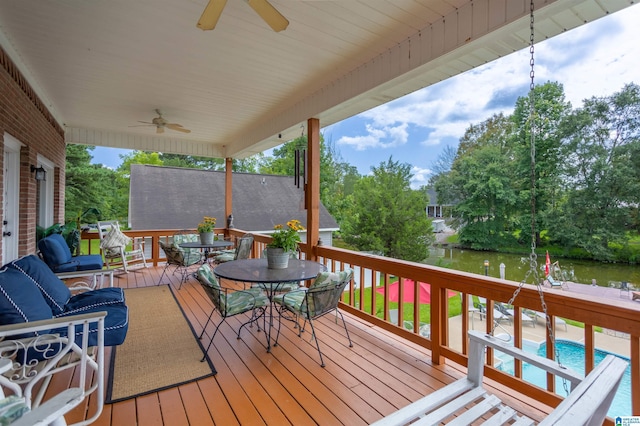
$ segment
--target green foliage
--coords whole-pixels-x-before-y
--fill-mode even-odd
[[[388,257],[414,261],[423,261],[427,256],[427,248],[434,240],[431,223],[427,218],[424,210],[427,203],[427,192],[410,189],[411,165],[394,162],[391,157],[386,163],[381,163],[379,167],[372,168],[372,175],[364,177],[356,183],[351,212],[343,218],[341,227],[345,241],[363,251],[373,251]]]
[[[513,115],[509,117],[495,116],[478,125],[471,125],[461,140],[459,149],[450,170],[442,172],[432,180],[438,192],[447,194],[444,198],[458,201],[453,213],[459,232],[460,244],[478,249],[498,249],[518,244],[529,245],[531,233],[531,190],[535,190],[535,211],[534,234],[536,245],[543,243],[562,246],[565,255],[587,257],[601,260],[634,259],[638,257],[628,245],[627,230],[637,230],[640,223],[637,206],[640,200],[640,86],[631,84],[609,97],[586,99],[582,108],[574,110],[565,99],[562,84],[548,82],[535,88],[533,95],[517,99]],[[535,161],[531,158],[531,119],[534,123]],[[530,116],[530,103],[534,98],[536,115]],[[532,163],[535,173],[532,179]]]
[[[38,226],[36,228],[36,242],[52,234],[61,234],[70,249],[71,253],[79,254],[80,244],[80,230],[75,225],[75,221],[64,225],[58,223],[46,228]]]
[[[106,217],[127,217],[128,201],[123,211],[117,201],[121,198],[128,200],[128,183],[125,187],[118,185],[118,176],[116,172],[101,165],[94,165],[90,163],[92,157],[90,153],[95,147],[81,145],[67,144],[66,149],[67,157],[65,183],[65,223],[76,222],[78,216],[92,208],[96,208]]]

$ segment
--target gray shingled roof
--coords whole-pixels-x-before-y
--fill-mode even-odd
[[[218,219],[217,226],[224,227],[226,222],[224,216],[225,172],[220,172],[195,169],[132,164],[130,176],[129,220],[132,230],[175,229],[194,229],[204,216],[212,216]],[[272,231],[275,224],[283,224],[292,219],[298,219],[306,227],[306,211],[303,204],[303,191],[295,186],[293,177],[239,173],[233,173],[233,214],[235,227],[251,232]],[[338,230],[338,224],[321,203],[320,208],[320,230]]]

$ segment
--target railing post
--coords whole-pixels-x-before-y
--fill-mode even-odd
[[[635,414],[640,413],[640,337],[637,335],[631,335],[630,337],[631,381],[632,411]]]
[[[442,346],[443,338],[442,333],[444,329],[443,324],[443,316],[447,310],[442,310],[442,288],[432,285],[431,316],[431,340],[432,362],[435,364],[443,364],[445,360],[442,354]]]

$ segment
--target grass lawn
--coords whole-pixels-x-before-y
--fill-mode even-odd
[[[81,239],[80,244],[80,250],[81,254],[100,254],[100,240],[96,239],[89,240],[87,239]],[[91,242],[91,250],[89,253],[89,242]]]
[[[449,297],[449,317],[461,315],[461,298],[458,296]],[[420,304],[420,317],[419,322],[426,323],[430,323],[430,304]],[[371,312],[371,297],[372,287],[364,288],[364,311]],[[375,315],[380,318],[384,318],[383,305],[383,295],[377,295],[376,300],[376,304]],[[413,303],[405,303],[403,308],[404,316],[403,320],[413,321]],[[398,309],[399,302],[389,302],[389,309]],[[354,299],[357,303],[360,299],[360,289],[354,291]],[[344,301],[349,304],[349,295],[347,294]]]

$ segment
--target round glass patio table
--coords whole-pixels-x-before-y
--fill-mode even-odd
[[[268,269],[266,257],[258,259],[245,259],[232,261],[221,264],[215,267],[213,271],[216,276],[235,281],[254,283],[258,283],[266,292],[269,300],[272,300],[275,293],[278,292],[279,284],[309,280],[316,278],[319,273],[326,271],[326,266],[320,263],[314,261],[295,259],[289,259],[288,267],[283,269]],[[268,315],[269,320],[266,332],[267,348],[267,352],[270,352],[271,344],[271,329],[273,325],[273,304],[271,302]]]

